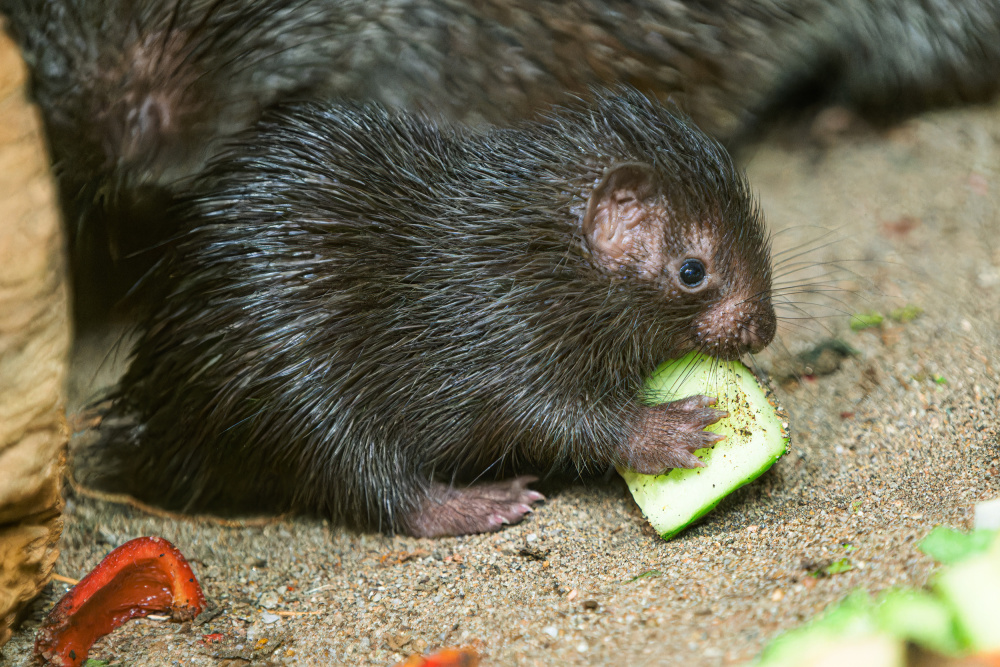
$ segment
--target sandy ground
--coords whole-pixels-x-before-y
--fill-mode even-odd
[[[114,546],[139,535],[162,535],[188,555],[219,613],[208,621],[180,626],[148,619],[130,623],[96,645],[91,655],[129,665],[392,664],[410,653],[448,645],[475,644],[491,665],[648,664],[718,665],[750,660],[775,635],[802,622],[859,586],[871,591],[926,583],[935,566],[915,545],[935,524],[971,527],[973,504],[1000,495],[1000,389],[1000,107],[951,111],[921,116],[885,133],[839,138],[832,148],[784,147],[777,140],[760,146],[749,157],[749,172],[776,235],[776,246],[793,249],[778,258],[778,280],[831,283],[838,291],[828,296],[799,292],[793,281],[779,289],[807,315],[789,306],[772,356],[780,361],[832,334],[860,351],[835,373],[785,384],[777,389],[792,418],[793,449],[756,483],[733,495],[703,521],[672,541],[663,542],[648,528],[620,479],[543,484],[549,500],[523,523],[490,535],[431,540],[354,533],[313,520],[285,518],[264,526],[237,528],[151,517],[135,510],[77,497],[70,499],[58,573],[79,579]],[[24,665],[36,626],[67,585],[53,582],[2,655],[6,664]],[[847,313],[872,309],[885,312],[912,302],[926,311],[917,320],[872,331],[849,331]],[[818,579],[810,573],[845,557],[853,569]],[[204,643],[208,633],[222,633],[222,643]]]

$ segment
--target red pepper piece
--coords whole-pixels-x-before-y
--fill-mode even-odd
[[[205,606],[204,595],[189,565],[181,553],[170,542],[158,537],[144,537],[132,540],[111,551],[101,563],[63,597],[51,611],[36,637],[34,652],[36,660],[42,664],[60,667],[71,667],[84,663],[93,643],[130,619],[154,613],[168,613],[174,621],[192,620]]]
[[[470,648],[461,648],[459,649],[445,649],[431,655],[425,656],[414,655],[396,667],[478,667],[480,661],[478,653]]]

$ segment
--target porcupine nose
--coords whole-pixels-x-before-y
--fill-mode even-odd
[[[762,350],[772,341],[776,331],[776,320],[769,302],[764,307],[760,308],[759,312],[745,321],[738,324],[739,332],[739,345],[745,351],[756,353]]]
[[[735,359],[747,352],[755,353],[765,348],[773,339],[776,328],[776,318],[769,298],[764,299],[731,301],[719,303],[697,321],[696,329],[699,346],[706,353],[725,359]]]

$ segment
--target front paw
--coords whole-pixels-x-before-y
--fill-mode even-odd
[[[697,395],[655,406],[643,407],[637,416],[635,433],[627,443],[623,458],[625,467],[642,474],[662,474],[673,468],[696,468],[705,466],[694,454],[696,450],[708,448],[725,438],[721,434],[704,431],[706,427],[728,416],[728,412],[711,408],[716,402],[715,398]]]

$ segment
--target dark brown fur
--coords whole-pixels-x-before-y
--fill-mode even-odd
[[[886,121],[934,105],[983,100],[996,93],[1000,79],[1000,0],[767,0],[710,0],[675,2],[635,0],[0,0],[32,69],[34,93],[44,112],[70,230],[78,315],[102,319],[107,308],[157,256],[156,247],[174,231],[174,222],[163,214],[172,194],[186,190],[185,178],[197,176],[229,135],[247,128],[275,101],[304,96],[379,102],[391,107],[431,112],[471,123],[510,123],[570,94],[587,95],[593,84],[627,83],[678,105],[709,133],[731,144],[754,132],[779,109],[809,103],[841,104]]]
[[[544,472],[569,465],[585,472],[618,465],[654,474],[670,467],[700,465],[690,452],[716,441],[703,427],[721,417],[708,398],[694,397],[653,408],[640,403],[641,381],[663,360],[696,348],[726,359],[765,346],[774,334],[768,237],[744,178],[721,146],[669,110],[629,91],[555,111],[546,121],[479,133],[373,107],[303,104],[270,115],[207,172],[204,190],[189,203],[185,236],[150,280],[151,293],[131,366],[105,421],[103,442],[90,458],[90,482],[179,510],[310,510],[353,525],[425,535],[489,531],[520,518],[539,495],[524,488],[526,480],[464,486],[470,482],[518,471]]]
[[[252,125],[265,107],[282,98],[304,94],[329,76],[329,54],[322,46],[335,16],[319,10],[319,2],[301,0],[0,0],[0,13],[4,13],[31,70],[31,93],[42,109],[67,229],[77,325],[103,324],[111,307],[159,255],[159,246],[175,232],[175,221],[166,213],[174,193],[186,188],[186,179],[200,172],[229,136]]]

